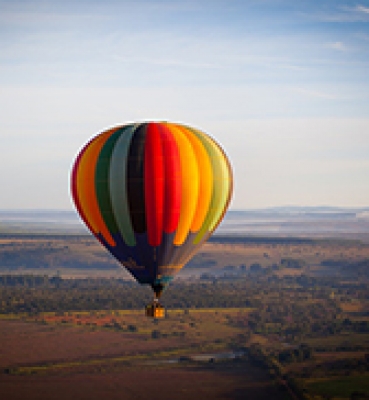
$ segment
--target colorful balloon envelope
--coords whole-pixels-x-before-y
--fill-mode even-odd
[[[135,278],[139,283],[151,285],[157,297],[174,276],[189,260],[214,231],[222,219],[229,204],[232,192],[232,172],[227,158],[219,145],[206,134],[196,129],[179,124],[164,122],[149,122],[119,126],[101,133],[93,138],[80,152],[75,162],[72,173],[72,194],[77,210],[87,226],[97,238]]]

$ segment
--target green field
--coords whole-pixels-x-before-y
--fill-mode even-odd
[[[309,393],[313,395],[327,396],[339,398],[346,398],[351,399],[354,393],[359,393],[364,396],[369,396],[369,373],[364,375],[356,375],[345,377],[326,379],[317,380],[317,381],[306,382],[306,386]]]

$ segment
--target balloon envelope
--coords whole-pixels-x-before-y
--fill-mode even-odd
[[[216,228],[222,219],[229,204],[232,192],[232,172],[226,156],[218,144],[206,134],[198,130],[182,125],[165,122],[149,122],[115,127],[96,136],[81,150],[74,164],[71,181],[73,199],[80,216],[91,231],[98,239],[140,283],[152,285],[155,292],[159,295],[162,289],[194,254]]]

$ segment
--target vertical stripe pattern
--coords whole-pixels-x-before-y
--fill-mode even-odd
[[[183,125],[164,122],[148,122],[150,123],[130,124],[113,128],[94,137],[80,152],[73,167],[71,181],[71,193],[78,212],[89,229],[112,254],[128,269],[139,282],[164,286],[189,259],[217,227],[224,215],[231,199],[232,189],[232,174],[229,162],[223,151],[215,141],[203,132]]]

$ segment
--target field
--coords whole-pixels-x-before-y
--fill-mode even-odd
[[[225,320],[235,315],[246,314],[250,311],[246,310],[205,310],[193,311],[187,314],[182,311],[170,311],[164,320],[152,320],[145,317],[142,312],[132,311],[108,313],[104,312],[98,313],[70,313],[64,316],[56,316],[52,313],[41,314],[35,317],[23,317],[23,322],[0,320],[2,351],[7,351],[1,358],[2,367],[16,363],[34,363],[38,361],[46,363],[55,360],[71,359],[71,353],[76,361],[85,356],[89,350],[88,358],[108,357],[119,354],[123,360],[136,357],[149,359],[154,356],[160,357],[164,355],[170,356],[174,354],[184,355],[194,351],[223,351],[227,340],[239,333],[239,329],[228,326]],[[58,340],[64,340],[60,332],[68,335],[68,339],[64,344]],[[16,340],[18,353],[9,353],[7,349],[15,349]],[[88,344],[84,341],[87,331],[89,339]],[[31,335],[32,339],[33,346],[28,346]],[[22,348],[23,338],[26,342]]]
[[[338,379],[324,379],[308,381],[307,386],[308,390],[314,395],[317,395],[333,397],[348,397],[352,396],[352,393],[356,393],[358,398],[360,398],[360,393],[363,398],[369,391],[369,375],[358,375],[356,376],[345,377],[341,377]]]
[[[65,322],[50,315],[41,316],[44,322],[36,322],[29,318],[24,321],[16,320],[0,320],[0,341],[1,345],[0,366],[3,372],[0,376],[0,397],[8,399],[63,399],[67,398],[90,399],[142,399],[146,398],[163,399],[209,398],[220,399],[286,399],[286,392],[277,387],[266,371],[245,358],[235,359],[216,359],[224,350],[224,342],[238,330],[229,328],[221,322],[234,313],[247,312],[247,310],[229,311],[203,311],[194,313],[172,312],[165,321],[148,320],[135,312],[123,313],[114,316],[115,321],[138,324],[135,331],[104,328],[108,320],[105,315],[97,315],[93,318],[70,314]],[[174,334],[173,329],[180,333],[193,330],[189,335]],[[205,354],[199,362],[194,355]],[[160,330],[161,335],[154,336]],[[91,326],[92,319],[96,323]]]

